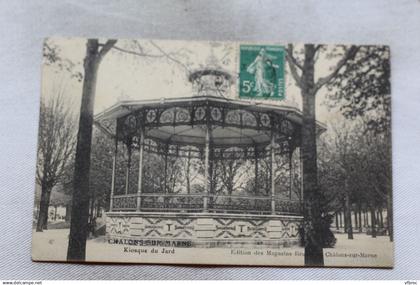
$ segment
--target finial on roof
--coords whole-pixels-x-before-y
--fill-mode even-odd
[[[233,82],[233,78],[231,74],[227,71],[223,69],[214,53],[213,46],[209,55],[206,60],[205,66],[195,70],[191,72],[188,79],[192,83],[193,87],[193,96],[214,96],[229,97],[229,93],[230,87]]]

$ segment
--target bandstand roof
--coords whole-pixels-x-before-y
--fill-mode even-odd
[[[115,121],[118,119],[123,118],[142,110],[164,110],[173,109],[177,110],[184,109],[192,110],[198,106],[214,106],[214,108],[225,108],[229,112],[244,112],[255,115],[258,123],[243,124],[241,114],[241,124],[225,124],[225,118],[222,123],[213,120],[211,124],[212,128],[211,139],[213,145],[227,146],[256,145],[264,146],[270,142],[271,136],[269,126],[262,126],[262,117],[265,114],[275,114],[284,119],[291,122],[295,126],[301,126],[302,122],[302,114],[300,110],[294,107],[276,105],[258,101],[248,101],[236,99],[230,99],[219,96],[197,96],[195,97],[167,98],[148,100],[137,100],[123,101],[119,102],[95,116],[95,123],[102,129],[106,131],[104,121]],[[158,122],[147,129],[146,137],[164,142],[169,142],[182,145],[201,145],[205,143],[206,133],[206,124],[202,122],[190,122],[190,115],[192,111],[188,111],[187,116],[189,118],[180,123],[176,122],[176,117],[172,115],[174,123],[161,123],[158,119],[152,118]],[[318,133],[321,133],[327,129],[324,124],[317,122]],[[280,134],[279,140],[287,140],[286,136],[282,139]],[[112,135],[116,132],[107,130]],[[143,120],[150,123],[149,118]]]

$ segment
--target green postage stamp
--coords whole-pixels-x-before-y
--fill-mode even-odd
[[[48,38],[39,52],[43,57],[42,79],[32,232],[32,260],[37,261],[272,266],[392,267],[394,262],[392,194],[391,109],[390,51],[388,46],[274,43],[226,42],[136,39]],[[322,162],[320,168],[302,166]],[[322,90],[310,90],[314,86],[324,86]],[[74,74],[83,72],[83,80]],[[315,70],[322,73],[312,77]],[[305,214],[310,207],[311,215]]]
[[[281,100],[285,98],[285,86],[284,73],[285,50],[283,46],[263,45],[240,45],[239,82],[239,98],[261,98]]]

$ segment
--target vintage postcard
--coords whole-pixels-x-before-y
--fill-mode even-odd
[[[388,46],[297,44],[284,43],[179,41],[141,39],[133,40],[65,38],[49,38],[44,44],[32,246],[32,260],[41,261],[290,266],[393,267],[390,60],[390,51]]]

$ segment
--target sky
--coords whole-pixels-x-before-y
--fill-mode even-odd
[[[98,75],[94,110],[96,114],[113,105],[120,100],[135,100],[186,97],[192,96],[192,85],[187,81],[188,73],[206,65],[211,57],[215,58],[219,65],[236,77],[238,76],[238,43],[232,42],[179,41],[147,40],[117,40],[116,47],[128,50],[140,51],[139,46],[146,53],[155,57],[142,57],[121,52],[113,49],[105,56],[100,65]],[[63,88],[65,93],[76,113],[80,106],[82,90],[82,83],[71,77],[69,72],[58,69],[55,65],[44,65],[42,74],[42,97],[47,98],[54,95],[54,90]],[[86,39],[78,38],[55,38],[48,41],[58,47],[60,57],[75,63],[74,70],[84,73],[82,64],[86,47]],[[286,63],[286,99],[282,101],[270,100],[270,103],[291,106],[301,108],[300,90],[296,86]],[[326,123],[332,119],[341,116],[336,110],[329,110],[325,105],[326,89],[322,88],[317,95],[317,120]],[[338,60],[319,57],[314,76],[318,78],[327,75]],[[229,95],[230,98],[238,98],[236,84],[234,84]],[[182,64],[177,63],[165,56],[161,57],[162,51]],[[295,50],[300,49],[297,44]]]

